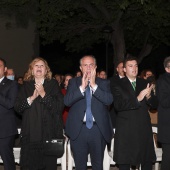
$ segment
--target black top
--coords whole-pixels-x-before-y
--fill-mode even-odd
[[[157,82],[156,87],[156,94],[158,98],[159,103],[158,110],[158,141],[164,143],[170,143],[170,133],[169,135],[170,127],[170,73],[166,73],[162,75],[161,75]]]
[[[27,99],[28,97],[32,96],[33,92],[35,88],[35,81],[30,81],[24,82],[23,86],[22,86],[16,101],[15,105],[15,109],[18,113],[22,115],[22,125],[21,132],[22,136],[21,143],[21,166],[25,168],[32,169],[36,169],[34,168],[40,169],[44,167],[43,162],[44,157],[43,152],[43,141],[48,140],[54,138],[58,138],[62,137],[63,132],[62,121],[61,116],[62,118],[63,105],[64,107],[63,100],[63,96],[56,80],[52,79],[50,80],[45,80],[43,85],[45,90],[46,94],[43,99],[40,95],[35,99],[31,105],[28,104]]]

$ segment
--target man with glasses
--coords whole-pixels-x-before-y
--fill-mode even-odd
[[[109,81],[101,78],[96,78],[96,70],[97,66],[96,63],[96,59],[91,55],[85,55],[80,60],[80,69],[84,75],[81,77],[74,78],[69,81],[68,89],[64,99],[65,105],[70,107],[70,108],[66,124],[66,134],[70,139],[71,148],[73,152],[74,161],[75,161],[76,170],[87,170],[87,165],[88,155],[89,153],[91,157],[92,169],[95,170],[103,170],[103,160],[106,143],[110,143],[113,135],[113,132],[109,115],[108,108],[107,106],[111,104],[113,100],[112,93],[111,95]]]
[[[159,78],[156,85],[156,94],[158,98],[159,105],[158,106],[158,140],[162,145],[163,154],[162,157],[161,170],[170,170],[170,56],[164,59],[164,67],[166,72],[162,75]]]

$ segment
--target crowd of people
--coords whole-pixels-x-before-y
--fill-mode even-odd
[[[38,57],[31,61],[26,72],[23,77],[16,77],[13,69],[7,67],[6,61],[2,58],[0,58],[0,135],[0,155],[3,161],[5,170],[15,170],[15,164],[14,160],[13,149],[17,127],[21,127],[21,157],[20,164],[22,170],[57,170],[57,164],[56,166],[57,157],[53,155],[46,155],[44,151],[44,142],[53,138],[63,138],[63,134],[70,140],[71,148],[75,162],[76,170],[87,170],[87,164],[88,154],[90,154],[92,166],[92,170],[102,170],[105,146],[110,144],[114,136],[114,148],[113,159],[121,170],[129,170],[132,165],[136,166],[140,165],[142,170],[152,170],[152,165],[156,158],[154,147],[151,121],[148,110],[153,109],[158,109],[158,141],[162,144],[163,153],[161,166],[161,170],[170,170],[170,136],[168,132],[170,129],[170,94],[170,57],[167,57],[164,62],[165,73],[156,81],[153,71],[149,69],[144,70],[138,76],[138,63],[137,58],[130,56],[123,61],[118,62],[116,68],[116,74],[109,79],[105,70],[101,70],[97,71],[97,63],[96,58],[92,55],[85,55],[80,60],[80,70],[73,75],[69,73],[64,76],[56,73],[53,77],[49,65],[45,59]]]

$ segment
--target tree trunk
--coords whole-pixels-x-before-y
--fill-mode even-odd
[[[151,53],[152,49],[153,48],[151,44],[147,44],[145,45],[144,45],[140,52],[140,54],[138,56],[138,61],[139,65],[140,63],[143,59],[143,58],[147,56]]]
[[[113,28],[114,30],[112,34],[111,42],[113,46],[114,53],[113,60],[114,64],[113,62],[114,66],[114,72],[115,72],[117,64],[124,59],[124,57],[126,52],[125,45],[124,34],[122,26],[121,27],[120,23],[116,24],[116,27]]]

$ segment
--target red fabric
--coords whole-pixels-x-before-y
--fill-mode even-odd
[[[63,112],[62,117],[63,115],[63,122],[65,126],[66,122],[68,114],[70,107],[65,106]],[[66,89],[62,89],[62,94],[65,95],[66,93]]]

